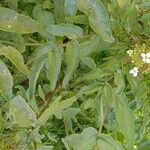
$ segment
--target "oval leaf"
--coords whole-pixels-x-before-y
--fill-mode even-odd
[[[106,10],[103,4],[100,0],[77,0],[77,8],[81,11],[83,12],[88,16],[89,20],[89,24],[94,31],[100,35],[101,35],[102,39],[105,41],[109,42],[113,42],[114,40],[112,36],[112,34],[109,18],[108,12]]]
[[[65,12],[66,16],[71,15],[76,15],[77,10],[76,7],[76,0],[65,0]]]
[[[41,25],[39,23],[28,16],[27,16],[20,14],[19,14],[15,11],[8,8],[0,7],[0,29],[4,31],[11,32],[13,32],[21,34],[31,33],[38,32],[42,29]]]
[[[36,120],[36,115],[25,100],[20,96],[16,96],[15,98],[11,99],[10,104],[10,112],[14,119],[15,123],[22,127],[29,127],[35,124]]]
[[[96,64],[92,58],[90,57],[85,57],[81,58],[82,63],[90,68],[91,70],[95,70],[96,68]]]
[[[83,30],[78,26],[72,25],[74,24],[70,24],[60,23],[62,24],[54,25],[50,25],[49,28],[48,32],[51,34],[55,35],[56,36],[64,37],[65,36],[69,38],[70,39],[75,39],[79,37],[82,37],[83,35]]]

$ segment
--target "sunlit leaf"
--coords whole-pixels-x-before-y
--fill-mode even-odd
[[[41,25],[39,23],[28,16],[27,16],[20,14],[19,14],[15,11],[8,8],[0,7],[0,29],[4,31],[13,32],[23,34],[38,32],[42,29]]]
[[[14,97],[12,100],[11,98],[10,105],[10,112],[14,119],[15,123],[22,127],[32,127],[30,126],[35,125],[36,121],[36,115],[25,100],[25,98],[24,100],[21,96],[18,96]]]

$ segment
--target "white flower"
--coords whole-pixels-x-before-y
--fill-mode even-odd
[[[130,57],[133,53],[133,50],[128,50],[127,53]]]
[[[137,67],[133,67],[135,68],[131,69],[129,73],[133,75],[135,78],[138,74],[138,68]]]
[[[147,54],[143,53],[141,54],[142,60],[142,61],[146,63],[150,63],[150,53],[145,53]]]
[[[141,53],[142,61],[145,62],[146,60],[146,54],[145,53]]]
[[[147,59],[147,63],[150,63],[150,52],[146,54]]]

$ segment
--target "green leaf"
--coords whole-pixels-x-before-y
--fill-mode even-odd
[[[130,86],[131,92],[135,95],[136,95],[139,88],[139,80],[131,75],[132,74],[127,73],[130,71],[127,70],[125,71],[129,71],[125,74],[127,74],[127,78]]]
[[[13,9],[17,9],[18,5],[18,1],[20,0],[5,0],[6,3],[7,1],[9,8]]]
[[[0,93],[2,93],[6,98],[10,99],[11,98],[13,94],[12,93],[13,82],[13,78],[10,72],[4,63],[0,60]]]
[[[102,83],[97,82],[91,85],[85,86],[82,87],[78,93],[79,96],[80,94],[80,96],[84,94],[87,95],[93,94],[94,93],[100,90],[101,87],[102,89],[101,84]]]
[[[82,63],[90,68],[91,70],[95,70],[96,68],[96,64],[92,58],[90,57],[85,57],[81,58]]]
[[[7,47],[3,45],[0,47],[0,55],[3,55],[11,61],[22,73],[27,74],[28,72],[27,66],[24,64],[23,55],[22,57],[21,53],[14,48],[10,46]]]
[[[52,13],[50,11],[42,10],[42,6],[39,4],[35,6],[33,10],[33,15],[34,17],[39,23],[45,25],[43,26],[48,26],[50,24],[54,24],[55,22],[54,21],[54,17]]]
[[[42,45],[44,46],[39,47],[36,49],[35,49],[33,53],[29,56],[27,64],[29,64],[36,60],[37,59],[41,57],[42,57],[47,54],[51,51],[52,51],[53,47],[54,49],[54,44],[48,43],[46,44]]]
[[[76,119],[76,115],[81,111],[79,108],[69,108],[65,110],[64,110],[62,114],[63,114],[63,118],[66,124],[67,129],[73,132],[73,125],[72,120],[77,121]]]
[[[72,149],[73,150],[94,150],[95,146],[96,146],[97,130],[92,127],[87,127],[89,128],[85,128],[82,132],[81,134],[73,134],[66,137],[62,139],[63,142],[67,149],[68,150]]]
[[[28,3],[33,3],[37,1],[38,0],[23,0],[23,2]]]
[[[40,33],[42,36],[48,39],[48,41],[55,42],[55,36],[48,33],[47,30],[49,25],[51,24],[55,24],[54,17],[54,15],[49,11],[43,10],[41,5],[39,4],[35,6],[33,10],[33,15],[36,20],[42,25],[44,26],[44,27]]]
[[[53,150],[53,146],[38,146],[36,150]]]
[[[15,11],[8,8],[0,7],[0,29],[4,31],[13,32],[17,33],[22,34],[32,33],[41,31],[42,28],[40,24],[39,23],[28,16],[27,16],[20,14],[19,14]]]
[[[39,59],[34,62],[32,67],[30,71],[28,76],[29,80],[29,95],[31,99],[34,95],[36,86],[36,84],[37,80],[41,70],[42,69],[44,64],[45,64],[46,60],[45,60],[41,58],[42,59]]]
[[[61,52],[59,52],[63,49],[56,49],[56,50],[49,52],[48,60],[49,62],[49,68],[50,82],[50,89],[53,91],[55,89],[56,85],[59,75],[61,67],[61,58],[62,60],[61,56]]]
[[[65,18],[66,23],[67,22],[79,24],[83,24],[88,25],[89,24],[88,19],[86,15],[74,15],[76,16],[72,15],[74,16],[69,16]]]
[[[39,143],[43,143],[42,142],[41,140],[46,136],[40,134],[39,131],[40,127],[37,127],[35,128],[31,131],[30,138],[35,141]]]
[[[125,80],[124,82],[125,78],[124,80],[124,75],[122,71],[121,70],[117,70],[117,71],[114,75],[114,82],[117,87],[115,90],[115,94],[119,94],[120,93],[124,90],[125,86]]]
[[[102,95],[105,100],[112,106],[113,102],[114,104],[114,99],[112,86],[108,83],[106,83],[106,85],[104,87]]]
[[[107,50],[111,45],[110,43],[102,41],[103,40],[99,37],[101,36],[96,35],[92,35],[94,36],[91,36],[90,40],[88,40],[80,44],[80,49],[79,47],[80,51],[80,56],[81,58],[89,55],[93,53],[93,52],[97,52]]]
[[[77,97],[75,96],[72,97],[67,99],[59,102],[59,101],[61,98],[62,97],[58,97],[55,101],[51,103],[48,107],[43,113],[38,120],[38,124],[40,125],[44,125],[51,116],[54,115],[61,114],[63,110],[68,108],[69,107],[73,105],[73,104],[77,99]]]
[[[102,77],[112,75],[112,71],[108,69],[102,69],[98,68],[98,69],[91,71],[78,78],[77,81],[78,82],[86,80],[86,81],[90,80],[94,80],[104,78]]]
[[[76,7],[76,0],[65,0],[65,6],[64,4],[65,8],[65,12],[66,16],[72,15],[76,15],[77,10]]]
[[[45,101],[45,97],[44,92],[40,84],[38,87],[38,93],[41,98]]]
[[[86,0],[77,0],[77,8],[81,11],[85,13],[88,17],[89,21],[89,23],[91,27],[95,32],[96,33],[100,35],[101,35],[102,39],[105,41],[112,43],[114,40],[112,34],[109,18],[109,15],[106,9],[103,4],[100,0],[91,0],[93,1],[89,0],[85,1]]]
[[[0,29],[0,40],[5,41],[7,45],[7,41],[8,43],[11,42],[9,43],[13,42],[13,47],[18,50],[18,51],[22,53],[23,52],[26,50],[25,39],[22,35],[15,33],[8,32],[2,31]]]
[[[48,32],[51,34],[55,35],[56,36],[64,37],[65,36],[69,38],[70,39],[75,39],[83,36],[83,30],[78,26],[68,23],[67,24],[65,23],[60,23],[62,24],[54,25],[50,25],[49,28]]]
[[[36,115],[25,100],[25,98],[24,100],[21,96],[18,96],[14,97],[12,100],[11,98],[10,105],[10,112],[14,119],[15,123],[19,125],[21,127],[32,127],[30,126],[35,125],[36,121]]]
[[[54,11],[55,19],[56,23],[60,23],[64,22],[65,16],[64,4],[65,0],[55,0],[53,1],[54,5]]]
[[[99,44],[100,40],[99,36],[95,35],[94,35],[92,36],[91,36],[90,40],[84,42],[80,44],[80,56],[81,58],[91,54],[92,53],[98,51],[100,48]]]
[[[54,6],[53,1],[45,0],[46,1],[42,1],[42,7],[43,9],[48,10],[54,8]]]
[[[141,143],[138,149],[139,150],[149,150],[150,148],[150,141],[146,141],[142,143]]]
[[[90,108],[95,108],[95,99],[89,99],[85,101],[82,105],[84,110],[86,110]]]
[[[115,105],[116,115],[117,121],[119,125],[120,130],[123,134],[129,146],[129,149],[132,149],[133,148],[134,140],[135,139],[134,136],[135,136],[134,129],[134,125],[133,114],[132,114],[130,109],[127,103],[126,97],[124,95],[121,95],[113,97],[115,98]]]
[[[96,121],[96,125],[99,129],[99,133],[103,132],[102,131],[102,130],[104,123],[104,116],[105,118],[104,114],[105,116],[104,111],[105,111],[104,108],[104,104],[103,100],[100,96],[100,92],[98,92],[95,99],[95,104],[94,104],[96,111],[96,116],[95,114]],[[100,89],[101,91],[101,88]]]
[[[63,80],[62,87],[66,87],[68,83],[72,77],[78,66],[79,62],[79,43],[76,41],[73,41],[69,42],[66,49],[66,53],[64,54],[66,54],[66,58],[67,68],[64,79]]]
[[[97,143],[98,150],[124,150],[122,146],[118,143],[111,137],[107,135],[103,134],[101,134],[98,136]]]

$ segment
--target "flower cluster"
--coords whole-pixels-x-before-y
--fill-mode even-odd
[[[143,53],[141,54],[142,60],[144,63],[150,63],[150,52],[146,53],[147,54]]]
[[[138,45],[137,44],[133,50],[128,50],[127,53],[131,59],[131,63],[134,65],[133,69],[132,69],[128,72],[133,75],[135,77],[137,77],[138,74],[140,69],[142,70],[144,68],[150,67],[150,49],[149,51],[145,44],[144,44],[140,46]]]
[[[138,74],[138,72],[139,72],[137,67],[135,67],[128,72],[133,75],[135,78]]]

